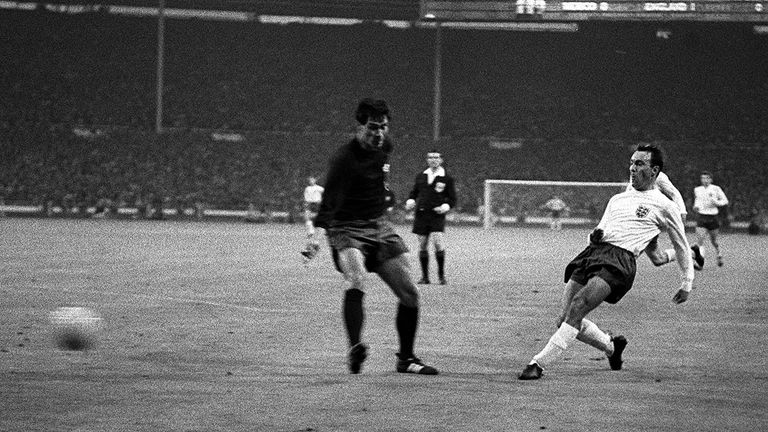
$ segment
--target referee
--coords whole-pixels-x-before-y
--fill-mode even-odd
[[[443,240],[445,225],[446,214],[455,206],[456,198],[454,179],[447,174],[443,166],[442,154],[436,150],[432,150],[427,153],[427,160],[428,168],[416,176],[413,187],[406,202],[406,210],[416,209],[412,232],[419,236],[419,259],[423,277],[416,283],[425,284],[430,284],[429,269],[429,254],[428,250],[430,237],[434,245],[435,254],[438,270],[439,284],[444,285],[448,283],[444,273],[445,254],[445,245]]]

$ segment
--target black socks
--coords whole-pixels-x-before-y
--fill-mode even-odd
[[[348,289],[345,293],[343,305],[343,315],[349,341],[351,347],[361,342],[361,334],[364,321],[363,298],[364,292],[358,289]]]
[[[444,272],[445,254],[445,250],[438,250],[440,251],[435,251],[435,255],[438,267],[438,275],[440,279],[444,278]]]
[[[350,346],[353,346],[361,342],[361,336],[364,320],[363,302],[364,292],[357,289],[350,289],[345,292],[343,307],[343,315]],[[396,318],[396,328],[400,341],[400,358],[405,359],[414,357],[414,344],[418,325],[419,315],[419,307],[409,307],[399,302]]]
[[[396,326],[400,341],[400,358],[403,359],[414,357],[414,342],[418,323],[419,307],[408,307],[400,303],[398,309],[396,319]]]
[[[429,280],[429,255],[428,251],[421,250],[419,253],[419,260],[421,265],[422,275],[422,280]]]

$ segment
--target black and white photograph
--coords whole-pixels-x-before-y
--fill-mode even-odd
[[[154,432],[563,431],[768,431],[768,35],[768,0],[708,0],[669,2],[634,0],[0,0],[0,431]]]

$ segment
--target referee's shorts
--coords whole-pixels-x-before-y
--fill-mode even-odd
[[[415,213],[412,233],[419,235],[428,235],[432,232],[444,232],[445,229],[446,215],[435,213],[433,210],[419,210]]]
[[[604,301],[613,304],[617,303],[632,287],[636,272],[636,260],[634,255],[626,250],[607,243],[591,244],[575,257],[567,266],[565,270],[564,283],[573,280],[582,285],[586,285],[590,278],[597,276],[607,282],[611,290],[610,294]]]

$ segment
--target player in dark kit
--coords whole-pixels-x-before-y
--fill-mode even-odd
[[[436,262],[438,266],[438,275],[440,284],[445,285],[447,281],[444,273],[445,249],[443,238],[445,227],[446,214],[456,205],[456,194],[453,178],[447,174],[442,165],[443,161],[442,154],[434,149],[427,153],[427,160],[428,168],[416,176],[413,187],[406,202],[406,210],[416,209],[412,232],[419,236],[419,259],[423,276],[417,283],[422,284],[430,284],[428,250],[430,237],[434,245]]]
[[[367,356],[367,347],[361,340],[364,317],[363,301],[366,277],[369,272],[376,273],[390,288],[399,300],[396,322],[400,345],[396,367],[397,372],[432,375],[439,373],[435,368],[424,364],[413,352],[419,316],[419,293],[411,278],[410,265],[405,252],[409,250],[386,216],[388,190],[389,156],[394,146],[388,136],[390,113],[385,101],[364,98],[358,105],[355,117],[359,124],[354,138],[335,152],[331,159],[320,209],[314,221],[315,227],[325,230],[335,266],[344,276],[346,288],[343,303],[343,316],[349,341],[348,364],[351,373],[358,374]]]

